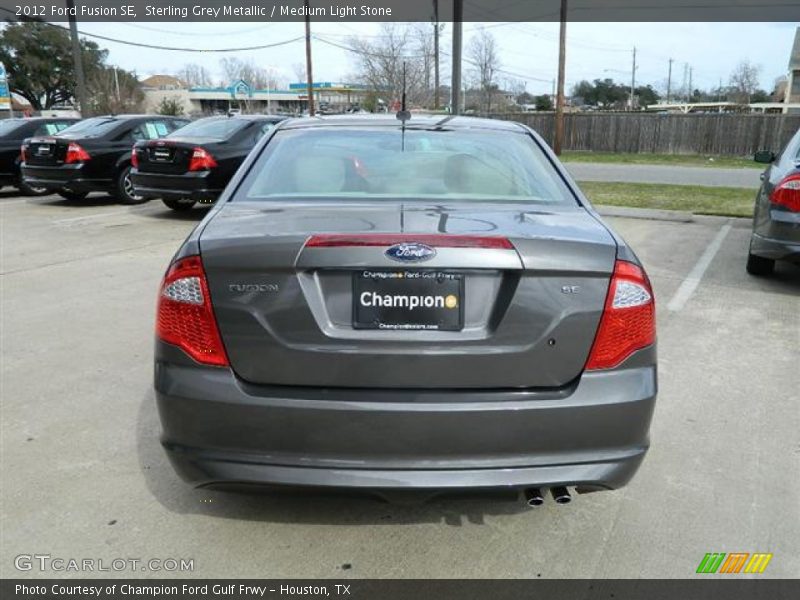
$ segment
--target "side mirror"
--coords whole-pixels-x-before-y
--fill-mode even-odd
[[[775,153],[769,150],[760,150],[755,153],[754,157],[754,161],[758,163],[769,164],[773,162],[776,158]]]

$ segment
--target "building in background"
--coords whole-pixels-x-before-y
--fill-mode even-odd
[[[166,75],[154,75],[140,82],[144,97],[144,110],[149,113],[158,112],[164,101],[169,100],[182,108],[184,114],[195,116],[237,112],[248,113],[299,114],[308,108],[307,87],[305,83],[294,83],[289,85],[289,89],[253,89],[247,81],[237,80],[224,87],[188,87],[178,78]],[[313,86],[316,104],[321,113],[340,113],[359,108],[367,93],[364,86],[329,82],[315,82]]]
[[[795,108],[788,105],[800,103],[800,27],[798,27],[796,33],[789,60],[787,80],[785,96],[785,106],[783,112],[789,114],[800,114],[800,106]]]

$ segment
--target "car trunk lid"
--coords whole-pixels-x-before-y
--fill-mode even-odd
[[[200,238],[200,248],[223,341],[234,371],[247,382],[279,385],[376,388],[553,388],[570,384],[582,371],[597,329],[616,255],[616,243],[603,225],[582,207],[536,208],[508,205],[490,208],[412,204],[360,204],[331,206],[314,204],[275,209],[262,203],[228,203],[206,226]],[[386,254],[398,239],[412,244],[421,239],[436,254],[423,262],[398,262]],[[427,315],[402,307],[374,307],[378,297],[443,298]],[[323,241],[340,238],[344,233],[350,244],[308,242],[313,234]],[[508,245],[495,243],[483,244],[479,240],[507,240]],[[371,244],[377,235],[385,237],[384,243]],[[369,307],[360,302],[365,292]],[[453,235],[464,241],[453,245]],[[381,323],[401,326],[380,328]]]
[[[186,173],[189,169],[191,159],[196,148],[202,148],[213,154],[214,145],[220,143],[219,139],[207,138],[198,139],[192,138],[172,138],[168,139],[147,141],[138,155],[139,164],[137,169],[143,173],[159,173],[180,175]]]

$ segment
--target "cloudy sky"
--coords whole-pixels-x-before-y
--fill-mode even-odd
[[[742,60],[747,59],[759,66],[761,87],[771,91],[776,78],[785,74],[797,24],[783,23],[575,23],[568,25],[567,68],[567,87],[580,80],[609,77],[626,83],[630,81],[633,46],[637,48],[637,82],[663,87],[667,78],[669,59],[673,59],[673,86],[681,86],[685,63],[692,67],[694,88],[716,89],[720,81],[725,85],[734,67]],[[303,36],[303,23],[80,23],[80,30],[117,39],[176,47],[189,47],[203,50],[274,43]],[[495,35],[499,46],[504,77],[525,81],[527,91],[536,94],[549,92],[556,74],[558,42],[558,23],[467,23],[464,27],[465,42],[481,27]],[[222,56],[237,56],[273,70],[280,80],[296,81],[294,64],[305,62],[303,40],[268,49],[225,54],[214,52],[192,53],[144,49],[101,40],[95,40],[110,51],[109,62],[144,76],[175,72],[185,63],[198,63],[208,67],[215,79],[223,77],[218,63]],[[317,81],[346,81],[355,71],[354,55],[346,50],[315,40],[314,45],[314,74]],[[354,35],[376,41],[380,33],[380,23],[313,23],[312,32],[329,41],[346,46]],[[450,54],[451,26],[446,24],[441,49]],[[444,57],[443,77],[449,77],[449,59]]]

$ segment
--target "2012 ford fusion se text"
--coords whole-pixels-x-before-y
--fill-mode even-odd
[[[571,487],[580,493],[618,488],[629,482],[645,456],[657,389],[654,294],[643,267],[627,244],[600,218],[539,136],[522,124],[458,117],[415,116],[401,120],[384,116],[289,120],[278,125],[252,152],[211,211],[180,247],[165,275],[159,295],[154,385],[163,429],[162,442],[178,474],[196,486],[239,484],[349,488],[389,495],[395,490],[442,491],[496,487],[522,491],[529,504],[541,504],[547,489],[558,503],[569,502]]]

